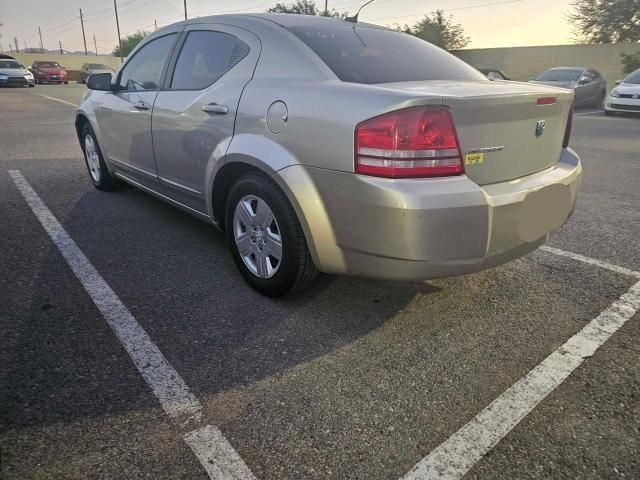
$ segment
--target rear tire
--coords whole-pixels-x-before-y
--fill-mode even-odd
[[[276,297],[302,290],[310,286],[318,275],[306,242],[305,236],[295,211],[287,198],[274,181],[261,173],[250,173],[241,177],[232,187],[227,199],[225,222],[227,236],[235,263],[246,280],[255,290],[269,297]]]
[[[111,175],[106,166],[96,137],[90,125],[87,122],[82,129],[81,138],[81,144],[90,180],[95,188],[104,191],[111,191],[115,190],[121,186],[121,181]]]

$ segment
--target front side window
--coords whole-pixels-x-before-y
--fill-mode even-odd
[[[244,43],[232,35],[220,32],[210,31],[192,31],[188,35],[178,57],[171,85],[171,89],[194,90],[204,89],[216,81],[248,54],[250,48]]]
[[[170,55],[172,46],[175,40],[176,34],[170,34],[165,36],[155,39],[143,46],[125,66],[120,76],[119,85],[122,90],[132,91],[149,90],[156,90],[160,88],[162,73],[165,64]]]

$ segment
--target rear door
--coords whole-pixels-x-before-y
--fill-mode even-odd
[[[163,90],[157,95],[153,115],[153,142],[159,180],[165,194],[174,200],[205,214],[207,196],[206,177],[207,167],[216,162],[226,153],[226,148],[233,135],[236,112],[243,88],[251,80],[260,52],[259,38],[246,30],[221,24],[195,24],[187,27],[178,46]]]
[[[104,95],[96,110],[96,115],[102,138],[102,148],[110,161],[120,173],[140,184],[153,189],[157,188],[157,173],[151,136],[151,116],[154,103],[159,90],[173,49],[179,34],[174,32],[153,39],[137,50],[120,72],[117,81],[120,87],[118,91]]]

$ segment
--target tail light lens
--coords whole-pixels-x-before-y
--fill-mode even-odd
[[[563,148],[568,148],[571,134],[572,127],[574,105],[572,104],[569,112],[563,142]]]
[[[449,109],[439,106],[418,106],[395,111],[364,121],[355,128],[355,172],[361,174],[392,178],[425,177],[457,175],[462,174],[464,170],[458,139]]]

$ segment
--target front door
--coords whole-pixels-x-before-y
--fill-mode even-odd
[[[151,131],[151,122],[153,106],[160,88],[162,77],[178,35],[172,33],[149,41],[139,49],[123,68],[117,80],[119,87],[118,91],[105,95],[96,110],[97,121],[102,135],[102,149],[117,172],[145,186],[157,189],[157,171],[154,158]]]
[[[168,73],[164,90],[159,92],[155,102],[153,114],[153,143],[159,180],[165,195],[199,212],[206,213],[207,188],[206,184],[207,168],[222,158],[232,137],[237,108],[243,88],[251,79],[260,51],[260,42],[256,36],[243,29],[219,24],[196,24],[186,28],[181,43],[177,48],[179,52],[173,71]]]

